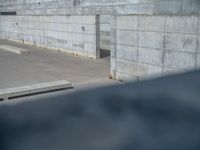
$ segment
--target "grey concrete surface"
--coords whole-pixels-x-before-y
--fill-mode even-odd
[[[200,12],[200,4],[199,0],[122,0],[66,0],[45,0],[35,1],[29,0],[31,1],[17,0],[0,0],[1,4],[0,11],[4,12],[5,11],[17,11],[17,14],[22,15],[42,15],[40,14],[49,15],[56,14],[60,15],[86,14],[112,14],[110,15],[119,14],[162,14],[170,15],[175,14],[192,14]]]
[[[57,81],[44,83],[41,83],[29,85],[17,87],[6,89],[0,90],[0,100],[8,100],[13,98],[26,96],[39,94],[42,93],[62,90],[66,89],[65,90],[72,88],[72,83],[65,80],[61,80]]]
[[[46,49],[42,49],[37,47],[20,44],[4,40],[0,40],[0,45],[10,45],[21,48],[29,50],[30,54],[26,54],[18,55],[13,53],[2,51],[0,49],[0,89],[11,88],[21,86],[46,82],[51,82],[59,80],[66,80],[72,82],[75,89],[79,87],[89,87],[113,84],[118,81],[110,80],[108,79],[109,75],[109,62],[105,60],[96,60],[79,57],[65,54],[50,50]]]
[[[60,16],[56,15],[46,16],[0,16],[0,32],[0,39],[6,39],[19,42],[25,44],[35,45],[43,48],[47,48],[64,52],[67,52],[75,55],[87,57],[97,59],[99,58],[100,45],[99,28],[99,16],[92,15],[82,16],[78,15],[68,16]]]
[[[100,48],[103,49],[107,50],[111,50],[111,16],[109,15],[100,15],[100,21],[99,19],[100,23]]]
[[[199,68],[200,38],[200,21],[199,17],[200,13],[200,0],[108,0],[45,0],[35,1],[13,0],[0,0],[0,12],[4,12],[0,16],[0,38],[43,47],[54,49],[79,55],[86,57],[98,59],[99,57],[100,49],[111,49],[111,74],[113,78],[125,81],[139,80],[148,77],[157,76],[197,69]],[[5,15],[5,12],[12,12],[16,10],[16,15]]]
[[[184,72],[190,70],[196,70],[200,67],[198,63],[199,61],[198,55],[200,51],[199,42],[200,37],[199,32],[199,16],[192,15],[188,16],[158,16],[136,15],[125,15],[123,16],[117,16],[113,17],[112,26],[112,32],[111,71],[113,75],[116,79],[125,80],[138,80],[151,77],[160,76],[168,74],[172,74],[180,72]]]
[[[0,45],[0,49],[6,51],[11,52],[16,54],[20,54],[18,55],[23,54],[27,53],[28,54],[29,53],[28,50],[23,49],[15,47],[13,47],[9,45]]]

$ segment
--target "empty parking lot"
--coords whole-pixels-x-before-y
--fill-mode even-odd
[[[72,82],[73,86],[77,88],[82,87],[96,86],[107,85],[111,84],[116,83],[116,81],[108,79],[109,73],[109,62],[105,60],[98,60],[88,59],[76,56],[61,53],[56,51],[39,48],[37,47],[20,44],[4,40],[0,40],[0,45],[9,45],[18,48],[22,48],[28,51],[28,53],[17,54],[12,52],[10,52],[0,49],[0,89],[12,88],[21,86],[55,81],[60,80],[66,80]]]

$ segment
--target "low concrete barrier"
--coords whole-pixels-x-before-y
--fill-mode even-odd
[[[1,49],[5,51],[11,52],[19,55],[22,54],[26,54],[30,53],[28,50],[16,47],[8,45],[0,45],[0,49]]]
[[[56,90],[64,89],[66,88],[70,88],[72,87],[72,83],[69,82],[64,80],[59,81],[45,83],[35,84],[27,86],[23,86],[14,88],[0,90],[0,100],[7,100],[11,98],[23,96],[34,94],[45,92]]]

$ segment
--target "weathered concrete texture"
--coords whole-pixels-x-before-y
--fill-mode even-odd
[[[2,16],[0,17],[3,21],[1,23],[1,39],[7,39],[20,42],[25,44],[29,44],[57,50],[64,51],[75,54],[75,55],[79,55],[92,58],[98,58],[97,54],[99,47],[99,36],[96,34],[99,34],[98,24],[99,24],[99,16]]]
[[[24,49],[15,47],[8,45],[0,45],[0,50],[2,50],[14,53],[19,55],[22,54],[28,54],[29,52],[29,51]]]
[[[17,11],[17,16],[0,16],[0,38],[18,41],[27,44],[35,44],[35,45],[68,52],[79,55],[94,58],[99,58],[99,49],[112,49],[111,68],[111,72],[114,78],[125,80],[143,78],[143,76],[150,76],[153,74],[162,75],[167,73],[183,71],[190,69],[195,69],[199,67],[200,40],[199,35],[200,31],[199,26],[200,4],[200,0],[110,0],[31,0],[0,0],[0,12],[13,11]],[[113,19],[108,19],[111,15]],[[101,17],[99,22],[99,14]],[[108,25],[112,23],[111,27]]]
[[[21,0],[0,0],[1,4],[0,11],[16,11],[20,15],[32,15],[51,14],[55,14],[59,15],[68,14],[114,14],[123,14],[148,13],[152,13],[153,11],[153,0],[122,0],[124,1],[118,0],[106,0],[108,1],[102,0],[47,0],[42,0],[38,1],[32,0],[27,1]],[[149,9],[144,11],[143,7],[147,8]]]
[[[172,14],[178,15],[182,15],[195,14],[199,14],[200,12],[200,1],[198,0],[154,0],[154,14],[167,15],[174,15]]]
[[[114,77],[121,80],[136,79],[140,79],[144,77],[148,77],[152,75],[162,75],[173,72],[188,71],[186,70],[197,69],[199,66],[199,56],[200,48],[198,43],[199,39],[199,16],[146,16],[136,15],[134,16],[117,16],[113,17],[112,32],[112,44],[111,71]]]
[[[103,49],[107,50],[111,50],[111,16],[109,15],[100,15],[100,48]]]
[[[72,88],[72,83],[69,82],[65,80],[61,80],[59,81],[49,82],[45,83],[41,83],[25,86],[18,87],[7,89],[0,90],[0,99],[3,100],[9,100],[9,99],[18,97],[22,96],[31,95],[35,94],[48,92],[53,91],[67,89]]]
[[[200,10],[200,0],[122,0],[66,0],[25,0],[27,1],[21,0],[0,0],[1,5],[0,11],[17,11],[17,14],[22,15],[28,15],[55,14],[59,15],[68,14],[106,14],[163,14],[167,15],[176,14],[199,14]]]

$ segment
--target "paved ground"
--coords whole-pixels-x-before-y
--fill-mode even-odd
[[[94,60],[65,54],[51,50],[44,49],[32,46],[25,45],[12,42],[4,40],[0,40],[0,45],[10,45],[21,48],[30,50],[30,54],[25,54],[19,55],[9,52],[4,51],[0,49],[0,89],[17,87],[20,86],[27,85],[44,82],[50,82],[58,80],[67,80],[73,83],[75,89],[94,87],[114,84],[119,82],[112,80],[108,80],[109,72],[109,61],[103,60]]]

